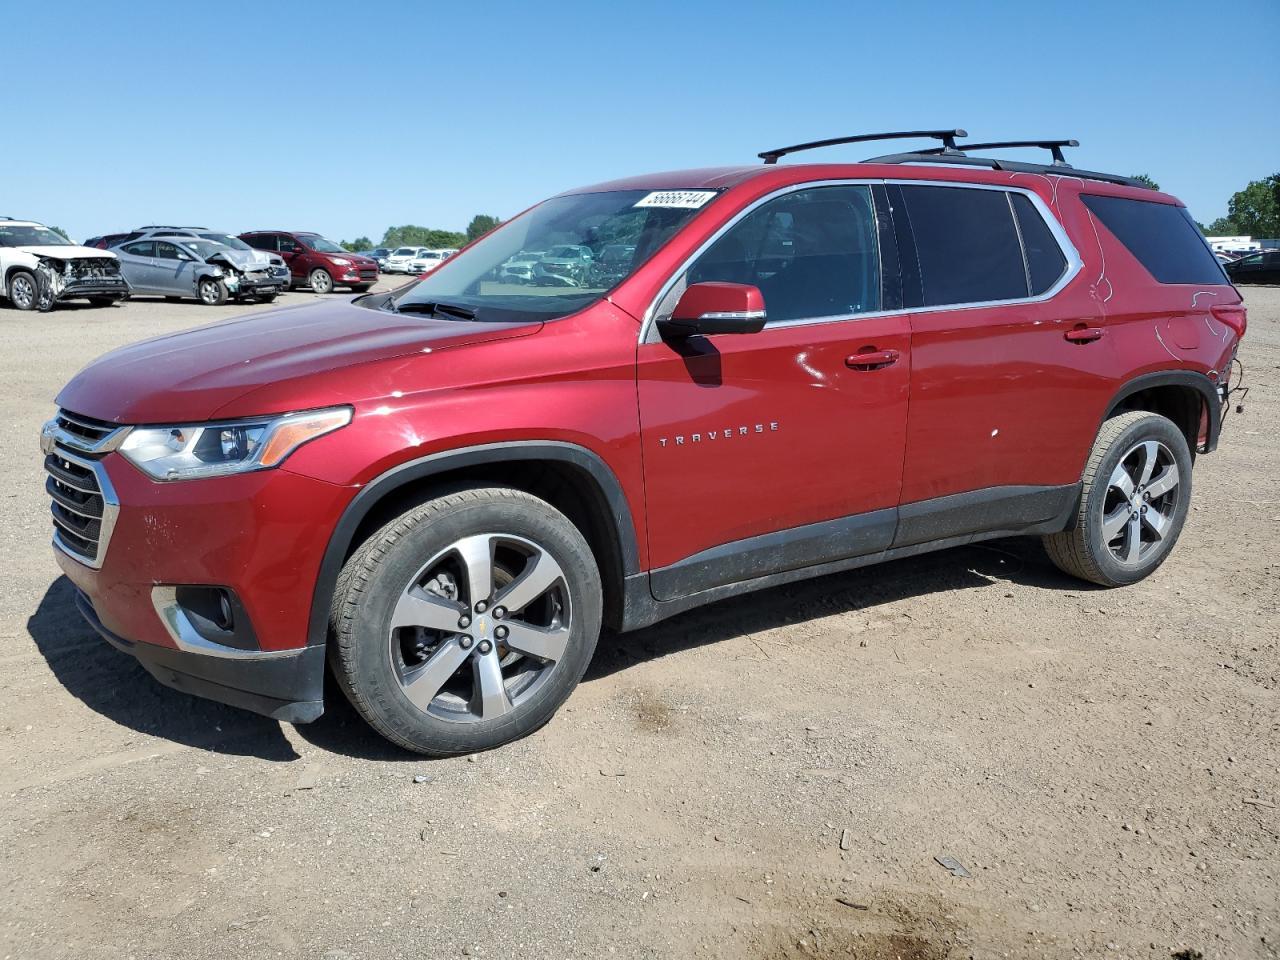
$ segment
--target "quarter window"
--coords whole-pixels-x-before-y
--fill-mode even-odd
[[[811,318],[847,316],[881,309],[881,286],[878,244],[870,188],[862,184],[815,188],[789,193],[763,204],[729,229],[691,265],[685,276],[687,283],[718,281],[756,285],[762,292],[769,323]]]
[[[902,190],[914,238],[922,282],[924,307],[1023,299],[1029,295],[1028,271],[1006,191],[943,186],[903,185]]]
[[[1141,263],[1157,282],[1167,284],[1195,284],[1218,285],[1228,283],[1221,266],[1211,252],[1187,211],[1183,207],[1150,201],[1098,195],[1081,195],[1088,208]]]

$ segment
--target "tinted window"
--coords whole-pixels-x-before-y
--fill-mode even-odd
[[[1198,229],[1183,207],[1148,201],[1105,196],[1082,195],[1083,202],[1160,283],[1223,284],[1228,283],[1218,262],[1205,243]]]
[[[1015,213],[1024,251],[1030,295],[1037,296],[1050,289],[1067,268],[1067,261],[1059,245],[1038,210],[1026,195],[1018,193],[1009,193],[1009,198]]]
[[[122,249],[132,255],[143,257],[151,257],[155,256],[155,244],[150,241],[141,241],[124,245]]]
[[[924,305],[933,306],[1019,299],[1028,296],[1027,272],[1006,191],[949,187],[903,185],[902,190],[915,240],[923,288]]]
[[[762,291],[769,323],[795,319],[850,315],[880,310],[881,296],[878,242],[869,186],[851,185],[809,189],[790,193],[766,203],[738,222],[699,257],[687,272],[687,282],[725,281],[756,285]]]
[[[156,257],[167,259],[190,259],[184,254],[180,253],[179,249],[173,244],[165,242],[156,242]]]
[[[278,249],[283,252],[296,252],[302,248],[293,238],[281,235],[276,238],[278,243]]]
[[[252,247],[260,250],[271,251],[275,251],[277,248],[273,235],[250,235],[244,240]]]

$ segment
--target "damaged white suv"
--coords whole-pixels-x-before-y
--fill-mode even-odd
[[[129,287],[121,273],[118,259],[114,253],[73,244],[60,234],[36,222],[0,217],[0,276],[3,280],[0,295],[8,298],[12,306],[20,310],[50,311],[57,303],[72,299],[88,299],[93,305],[104,306],[129,297]]]

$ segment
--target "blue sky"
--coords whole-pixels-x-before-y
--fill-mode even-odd
[[[1201,2],[931,3],[576,2],[536,3],[222,3],[204,10],[170,3],[37,5],[8,20],[4,71],[8,121],[0,158],[0,212],[66,227],[75,239],[150,222],[197,223],[235,231],[266,227],[313,229],[340,240],[406,223],[461,229],[475,212],[507,216],[554,192],[631,173],[750,162],[768,147],[862,131],[962,126],[978,138],[1077,137],[1076,165],[1123,173],[1148,172],[1206,223],[1225,212],[1229,195],[1248,181],[1280,171],[1280,1]],[[836,161],[863,159],[876,144],[822,152]]]

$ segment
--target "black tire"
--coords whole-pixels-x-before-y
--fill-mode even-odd
[[[357,294],[362,294],[368,291],[371,285],[367,284],[358,284],[354,285],[351,285],[350,289]]]
[[[197,283],[197,296],[202,303],[208,306],[224,306],[229,296],[226,284],[220,279],[212,277],[205,277]]]
[[[12,306],[16,309],[22,311],[36,311],[39,298],[39,287],[35,275],[28,271],[20,270],[15,272],[10,276],[7,288],[7,295]]]
[[[274,294],[261,294],[257,296],[257,300],[262,303],[269,304],[275,301],[278,295],[273,293]]]
[[[432,756],[456,755],[491,749],[527,735],[544,725],[574,690],[594,654],[602,617],[601,579],[592,554],[580,531],[553,506],[520,490],[482,487],[444,494],[410,510],[372,535],[347,562],[340,576],[331,609],[330,661],[339,684],[359,713],[383,736],[409,750]],[[480,533],[523,538],[535,544],[560,567],[556,590],[566,590],[570,613],[566,646],[541,681],[521,700],[508,704],[510,712],[489,719],[459,712],[464,721],[445,719],[416,705],[407,697],[395,659],[400,641],[392,638],[391,617],[406,588],[425,573],[424,564],[456,543]],[[456,681],[469,666],[477,672],[483,641],[466,653],[453,674]],[[468,633],[485,631],[483,610],[467,628]],[[463,615],[470,613],[472,599],[468,595]],[[503,612],[496,608],[487,614],[498,617]]]
[[[107,296],[96,296],[88,298],[89,303],[95,307],[108,307],[113,305],[117,302],[117,297]]]
[[[1081,500],[1074,526],[1067,531],[1042,537],[1049,558],[1065,573],[1109,588],[1138,582],[1153,573],[1171,553],[1185,522],[1192,493],[1192,455],[1185,435],[1167,418],[1144,411],[1126,411],[1106,420],[1100,430],[1084,470]],[[1165,470],[1176,466],[1176,474],[1153,472],[1143,484],[1140,473],[1148,449],[1154,449]],[[1121,469],[1131,479],[1132,471],[1140,475],[1134,483],[1134,499],[1130,499],[1111,482]],[[1125,523],[1115,537],[1108,538],[1104,530],[1104,517]],[[1131,559],[1125,560],[1119,554],[1127,552],[1136,534],[1139,543]],[[1160,521],[1162,533],[1157,537],[1147,518]],[[1151,501],[1147,487],[1162,491]],[[1171,479],[1174,485],[1169,492],[1162,492]]]
[[[325,295],[333,292],[335,286],[332,276],[325,270],[321,268],[316,268],[310,272],[308,279],[312,292],[321,295]]]

